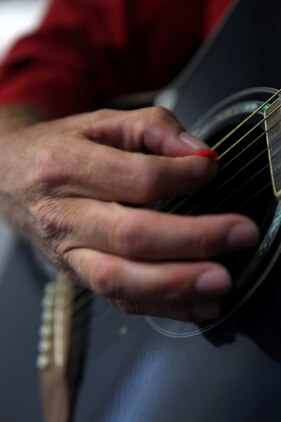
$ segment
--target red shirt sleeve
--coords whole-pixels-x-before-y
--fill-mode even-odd
[[[90,103],[89,85],[92,89],[91,79],[95,76],[91,73],[89,57],[91,53],[88,43],[85,25],[86,3],[73,0],[59,0],[53,2],[48,14],[39,29],[34,33],[17,42],[6,58],[0,69],[0,104],[15,103],[25,103],[49,109],[58,115],[78,112],[87,108]]]
[[[157,89],[168,83],[187,62],[211,27],[206,29],[205,6],[208,3],[216,4],[218,0],[134,0],[53,0],[48,13],[37,31],[17,42],[8,55],[0,68],[0,105],[15,103],[30,104],[51,110],[57,117],[81,112],[95,108],[99,102],[114,96],[142,90]],[[230,0],[223,0],[221,8],[216,8],[213,23]]]

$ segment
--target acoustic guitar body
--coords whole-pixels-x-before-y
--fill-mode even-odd
[[[180,214],[234,211],[246,213],[257,221],[262,230],[262,238],[258,248],[224,261],[235,278],[235,285],[230,295],[224,300],[222,317],[217,321],[197,325],[140,316],[128,316],[114,309],[99,298],[94,297],[91,306],[91,317],[87,331],[87,346],[82,375],[75,400],[73,421],[78,422],[207,422],[281,422],[281,336],[280,229],[279,201],[273,191],[267,148],[268,134],[263,120],[270,109],[261,106],[275,91],[254,88],[267,86],[279,88],[281,84],[281,31],[280,26],[281,4],[276,0],[242,0],[236,4],[228,18],[208,46],[203,48],[175,82],[168,87],[159,98],[159,103],[172,109],[185,127],[214,145],[254,111],[256,115],[217,150],[221,155],[231,148],[222,161],[221,179],[205,195],[182,202],[182,198],[160,204],[164,212],[174,207]],[[0,419],[6,422],[42,421],[38,374],[35,366],[40,318],[40,304],[46,275],[27,246],[17,241],[11,257],[1,275],[0,294],[0,330],[2,337],[0,352]]]

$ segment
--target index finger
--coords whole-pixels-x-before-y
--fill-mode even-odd
[[[80,143],[78,154],[73,155],[69,164],[69,176],[76,184],[76,193],[87,197],[109,201],[125,202],[135,204],[143,204],[177,195],[190,195],[214,178],[217,173],[217,165],[213,160],[196,156],[176,157],[169,157],[149,155],[124,151],[105,145],[93,144],[89,141],[85,140]]]

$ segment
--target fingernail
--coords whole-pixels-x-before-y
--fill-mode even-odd
[[[234,248],[243,248],[255,246],[259,239],[259,231],[256,225],[252,222],[247,223],[241,223],[236,225],[232,227],[228,235],[228,240],[227,238],[228,245],[231,249]]]
[[[195,288],[198,293],[218,295],[221,295],[226,293],[230,290],[231,286],[231,280],[230,276],[226,270],[220,269],[212,269],[201,274],[197,280],[195,284]]]
[[[198,151],[199,150],[204,150],[209,149],[209,147],[206,143],[199,139],[194,137],[186,132],[181,132],[179,135],[179,139],[183,142],[189,146],[194,150]]]
[[[195,305],[191,308],[191,312],[194,318],[198,320],[202,320],[215,319],[219,317],[220,313],[220,306],[217,304],[203,304],[199,305]]]

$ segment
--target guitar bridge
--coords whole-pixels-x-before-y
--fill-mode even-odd
[[[269,160],[270,169],[272,184],[275,197],[279,200],[281,199],[281,101],[279,96],[277,100],[270,106],[265,109],[264,113],[267,145]]]

